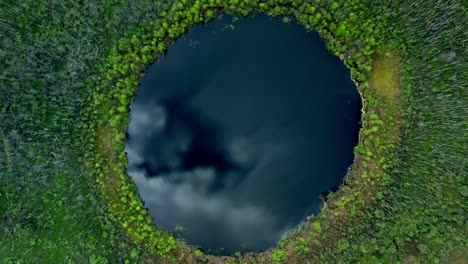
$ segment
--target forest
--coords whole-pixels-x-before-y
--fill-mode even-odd
[[[467,152],[466,121],[467,89],[465,35],[466,5],[460,0],[434,1],[308,0],[143,0],[69,1],[5,0],[0,3],[0,150],[0,262],[5,263],[467,263],[466,207],[468,191],[466,184],[467,169],[465,158]],[[223,12],[240,17],[260,12],[273,17],[290,17],[309,30],[319,32],[331,53],[343,59],[363,99],[362,124],[354,162],[339,190],[325,197],[326,206],[317,217],[312,217],[298,227],[275,247],[263,252],[220,257],[206,254],[156,225],[144,205],[131,178],[126,174],[127,158],[124,151],[130,106],[144,70],[179,37],[196,24],[207,22]]]

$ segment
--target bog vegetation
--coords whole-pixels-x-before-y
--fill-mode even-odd
[[[235,263],[239,261],[250,263],[366,263],[427,262],[463,263],[466,259],[466,228],[465,207],[468,189],[465,183],[467,172],[464,156],[467,151],[466,128],[466,55],[463,23],[465,18],[463,4],[460,0],[428,1],[315,0],[311,1],[261,0],[85,1],[65,1],[7,0],[0,3],[0,25],[2,34],[0,45],[0,125],[0,263],[97,263],[142,262],[195,263],[199,261]],[[206,23],[221,12],[226,12],[240,17],[259,12],[274,16],[293,18],[309,30],[317,31],[333,54],[340,57],[349,68],[363,100],[362,126],[355,161],[339,191],[326,196],[326,205],[319,217],[312,217],[281,241],[277,247],[262,253],[220,257],[208,256],[152,223],[152,217],[145,208],[130,177],[126,175],[125,133],[129,120],[129,108],[143,71],[180,36],[197,23]]]

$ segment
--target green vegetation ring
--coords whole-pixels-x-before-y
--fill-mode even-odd
[[[283,262],[289,260],[313,259],[319,255],[319,249],[324,246],[333,247],[339,252],[350,246],[347,240],[341,236],[343,230],[350,228],[350,219],[359,217],[369,205],[381,196],[380,188],[389,182],[389,172],[394,162],[394,152],[398,137],[398,119],[397,102],[395,98],[386,96],[379,84],[380,77],[372,73],[373,55],[382,53],[385,36],[385,18],[373,19],[361,2],[346,1],[341,7],[337,2],[326,1],[306,2],[275,0],[262,1],[256,0],[175,0],[169,9],[161,12],[157,20],[126,34],[109,52],[104,64],[100,66],[101,78],[93,94],[93,136],[91,140],[97,145],[92,164],[110,219],[124,231],[137,250],[141,251],[148,258],[191,262],[211,260],[234,261],[234,257],[224,257],[204,256],[202,252],[176,239],[168,232],[153,224],[153,219],[144,206],[131,177],[126,174],[127,159],[124,152],[125,134],[129,121],[129,108],[144,70],[179,37],[197,23],[206,23],[221,10],[238,17],[260,12],[272,16],[292,16],[307,29],[317,31],[326,42],[327,48],[335,55],[340,57],[349,68],[363,100],[362,123],[358,145],[355,149],[355,160],[339,191],[328,196],[323,210],[317,218],[309,220],[298,228],[275,248],[259,254],[247,254],[236,258],[256,260],[260,262]]]

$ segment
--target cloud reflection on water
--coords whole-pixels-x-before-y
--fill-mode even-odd
[[[132,108],[126,150],[129,161],[128,172],[134,179],[146,206],[155,217],[155,222],[170,230],[182,225],[182,237],[190,243],[215,250],[225,248],[222,253],[229,254],[235,251],[259,251],[270,247],[308,215],[318,212],[322,205],[319,196],[340,182],[353,158],[352,148],[357,141],[358,122],[360,113],[360,98],[340,60],[329,54],[316,34],[305,33],[302,27],[260,16],[239,21],[235,31],[214,34],[208,28],[220,24],[208,24],[206,29],[197,26],[185,40],[178,40],[161,61],[148,69]],[[190,39],[201,40],[197,49],[189,48]],[[310,45],[311,40],[318,45]]]

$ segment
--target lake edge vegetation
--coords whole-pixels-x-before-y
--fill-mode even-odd
[[[100,263],[108,261],[149,262],[153,261],[194,263],[201,261],[235,263],[240,261],[254,263],[361,262],[376,263],[463,260],[463,249],[466,245],[466,234],[456,234],[457,230],[465,227],[461,202],[467,191],[463,184],[463,173],[467,171],[462,159],[464,141],[440,127],[439,135],[458,142],[456,151],[451,149],[447,158],[460,162],[453,168],[443,168],[453,173],[454,177],[441,177],[431,184],[444,183],[444,189],[435,188],[435,195],[449,205],[444,210],[451,216],[447,220],[437,211],[424,212],[424,207],[432,203],[430,196],[420,201],[407,201],[420,198],[408,189],[403,193],[399,189],[409,188],[401,185],[417,186],[417,180],[428,181],[431,173],[408,163],[415,148],[420,162],[424,164],[432,157],[417,145],[422,140],[405,136],[416,126],[413,118],[419,114],[414,108],[421,93],[427,101],[430,95],[419,87],[426,79],[418,79],[413,68],[420,68],[425,61],[423,56],[417,57],[413,54],[429,48],[419,46],[428,42],[415,31],[407,35],[404,23],[421,27],[426,26],[410,17],[416,5],[431,15],[430,8],[422,0],[413,5],[397,1],[393,6],[369,1],[312,1],[294,2],[278,0],[266,1],[232,0],[228,1],[211,0],[181,1],[159,6],[158,17],[152,17],[151,23],[136,23],[114,39],[103,60],[97,60],[95,79],[86,80],[84,89],[89,90],[78,95],[82,109],[76,129],[66,133],[80,135],[69,146],[84,145],[80,149],[85,155],[73,154],[86,166],[83,170],[76,163],[75,171],[86,171],[86,175],[80,178],[101,200],[92,195],[86,198],[105,211],[89,213],[97,215],[95,227],[101,235],[85,234],[96,241],[82,247],[89,262]],[[355,161],[339,191],[327,196],[325,209],[317,218],[308,220],[272,249],[261,253],[221,257],[209,256],[177,239],[168,232],[152,224],[152,218],[144,207],[132,179],[126,174],[125,133],[129,120],[129,108],[143,71],[180,36],[197,23],[205,23],[222,11],[242,17],[254,13],[265,13],[271,16],[291,16],[310,30],[318,31],[332,53],[343,58],[363,99],[362,127],[355,153]],[[379,93],[378,82],[371,81],[373,60],[383,56],[400,61],[394,77],[402,80],[400,97],[389,99]],[[53,237],[48,241],[36,241],[33,246],[44,251],[38,255],[17,252],[23,247],[5,240],[6,247],[0,247],[0,257],[9,262],[25,259],[46,260],[49,253],[44,245],[53,241]],[[2,130],[4,165],[9,175],[25,173],[31,181],[43,171],[36,173],[23,172],[15,167],[11,131]],[[9,193],[15,186],[0,191],[1,212],[9,213],[3,219],[3,223],[28,212],[14,210]],[[452,49],[445,52],[441,63],[461,61],[460,40],[455,38]],[[19,231],[31,236],[26,230],[34,228],[34,216],[30,216],[32,223],[26,222],[16,231],[2,229],[14,243],[18,243]],[[457,88],[464,86],[460,63],[455,64],[455,82]],[[50,253],[75,262],[83,262],[79,253],[72,258],[60,253]],[[57,205],[63,210],[46,212],[61,215],[68,215],[63,201]],[[463,98],[460,102],[451,106],[461,118]],[[62,153],[52,152],[52,161],[69,153],[65,148]],[[63,192],[53,195],[51,201],[55,203],[68,193]],[[443,102],[450,102],[453,91],[447,88]],[[455,201],[451,202],[436,195],[448,192]],[[12,112],[13,102],[2,108],[2,113]],[[67,179],[58,177],[50,181],[65,185]],[[395,204],[404,205],[400,199],[411,205],[402,209],[394,208]],[[67,117],[66,121],[53,126],[70,126],[71,118]],[[2,89],[7,86],[10,76],[2,77]],[[100,186],[99,192],[90,185],[93,178]],[[48,92],[47,85],[39,83],[39,90]],[[450,242],[445,248],[441,243],[442,237]],[[444,66],[444,70],[453,75],[453,68]],[[459,1],[451,1],[455,13]],[[46,112],[42,120],[50,120],[50,113]],[[454,91],[463,96],[465,91],[458,88]],[[430,115],[425,109],[426,121],[431,122]],[[440,35],[451,28],[442,26]],[[66,102],[68,94],[57,96]],[[462,132],[463,119],[456,127]],[[58,168],[45,168],[53,171],[59,176]],[[437,5],[442,15],[444,3]],[[32,98],[34,104],[41,103],[38,99]],[[120,8],[116,0],[114,12]],[[412,212],[421,217],[412,219]],[[87,227],[85,218],[80,223]],[[434,142],[444,142],[440,137]],[[461,21],[459,15],[453,21]],[[100,245],[103,240],[112,241]],[[433,73],[430,68],[425,74]],[[447,172],[439,169],[438,174]]]

